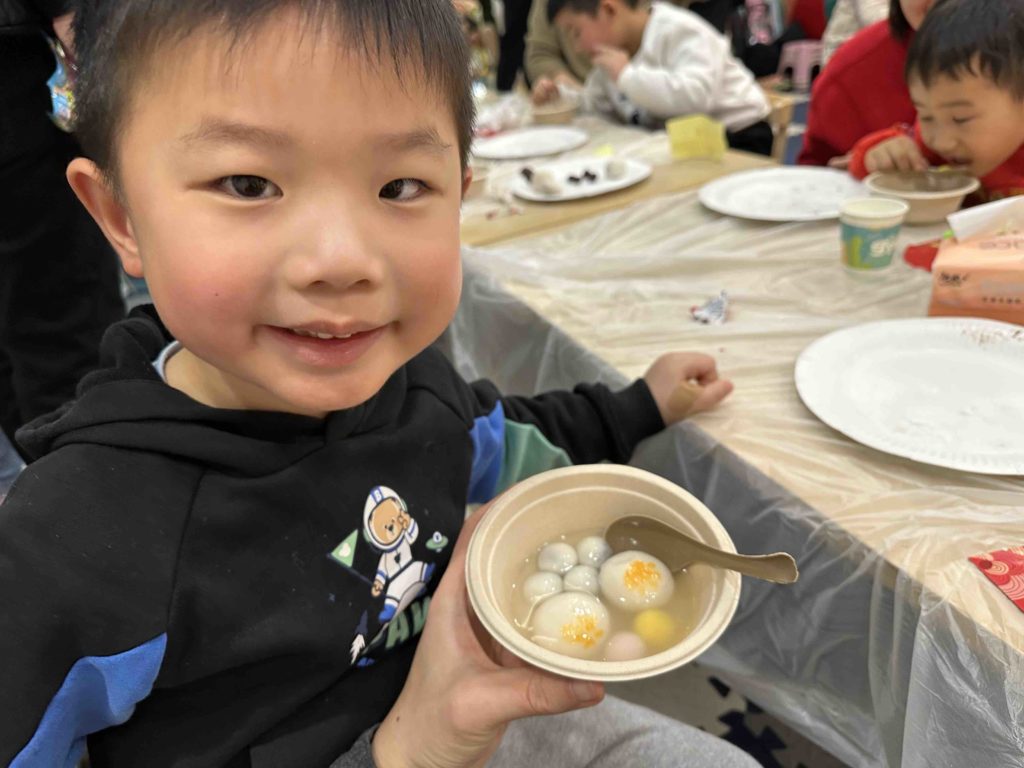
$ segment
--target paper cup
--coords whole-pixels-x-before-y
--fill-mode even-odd
[[[843,203],[840,210],[841,247],[841,261],[848,269],[861,273],[873,273],[890,267],[896,250],[898,233],[910,206],[905,201],[879,197],[849,199]]]
[[[568,677],[587,680],[618,681],[637,679],[660,674],[685,664],[707,649],[726,629],[736,609],[740,591],[740,574],[696,563],[688,569],[696,595],[697,617],[694,629],[677,644],[651,656],[629,661],[584,660],[566,656],[533,643],[513,625],[516,608],[512,586],[522,573],[523,563],[543,544],[570,533],[605,528],[618,518],[636,514],[654,517],[722,550],[736,552],[730,537],[716,517],[695,497],[661,477],[632,467],[605,464],[569,467],[542,473],[519,484],[500,496],[492,505],[470,541],[466,564],[467,587],[472,605],[484,628],[510,652],[532,665]]]

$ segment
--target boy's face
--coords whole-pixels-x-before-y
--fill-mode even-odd
[[[127,221],[123,242],[116,243],[129,273],[145,276],[161,318],[184,347],[177,381],[171,383],[199,400],[215,406],[283,411],[318,416],[365,402],[401,366],[431,343],[452,319],[460,294],[459,211],[464,184],[454,119],[440,95],[416,80],[413,65],[400,83],[389,60],[374,67],[331,32],[311,33],[297,15],[275,15],[227,60],[228,41],[214,33],[197,34],[172,51],[162,51],[157,72],[138,85],[118,147]]]
[[[987,78],[966,73],[955,79],[942,75],[936,76],[928,88],[918,79],[911,79],[909,90],[917,111],[924,144],[953,164],[967,166],[973,176],[982,177],[1001,165],[1024,144],[1024,103]]]
[[[564,9],[556,15],[555,24],[564,31],[577,50],[589,57],[593,57],[600,46],[623,47],[622,33],[620,29],[621,16],[620,9],[615,3],[606,1],[598,7],[595,15]]]

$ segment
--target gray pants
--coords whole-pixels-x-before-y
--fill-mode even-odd
[[[640,706],[610,696],[595,707],[555,716],[529,718],[513,722],[508,728],[501,744],[489,763],[488,768],[644,768],[758,768],[758,763],[749,755],[719,738]]]

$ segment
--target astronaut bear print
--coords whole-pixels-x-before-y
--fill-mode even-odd
[[[407,505],[394,491],[385,486],[376,486],[369,495],[364,506],[364,534],[373,547],[381,554],[371,587],[371,593],[375,598],[384,595],[384,606],[378,617],[381,622],[388,622],[422,592],[432,573],[434,565],[413,559],[411,544],[416,541],[419,531],[418,523],[410,516]]]
[[[364,503],[361,529],[353,530],[330,554],[330,558],[343,567],[365,585],[366,606],[359,616],[349,651],[352,663],[363,667],[374,662],[366,655],[375,649],[388,650],[412,634],[419,634],[430,599],[423,596],[437,564],[418,558],[412,546],[421,536],[420,523],[413,517],[405,500],[392,488],[380,485],[372,488]],[[438,557],[447,547],[450,539],[439,530],[435,530],[416,548],[422,555]],[[414,615],[409,619],[402,615],[403,610],[411,607]]]

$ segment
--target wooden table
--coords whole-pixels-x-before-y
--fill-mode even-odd
[[[471,159],[475,180],[463,204],[462,241],[464,245],[483,246],[545,231],[589,218],[605,212],[620,209],[637,202],[698,187],[708,181],[734,172],[775,165],[770,158],[731,150],[720,160],[674,160],[665,132],[652,132],[611,122],[595,116],[583,116],[574,120],[574,126],[589,133],[589,141],[582,147],[554,158],[542,158],[526,161],[489,162]],[[535,166],[549,160],[570,157],[608,157],[613,155],[642,161],[652,165],[652,176],[636,186],[600,197],[562,203],[533,203],[515,198],[510,191],[510,182],[525,165]]]
[[[484,246],[538,233],[628,206],[637,202],[698,187],[706,182],[730,173],[775,165],[769,158],[743,152],[729,151],[721,161],[703,160],[676,161],[654,166],[651,177],[637,185],[621,191],[594,198],[555,204],[517,201],[522,212],[489,218],[483,213],[464,218],[462,225],[462,240],[465,245]],[[484,194],[482,190],[471,191],[470,201],[479,201]]]

